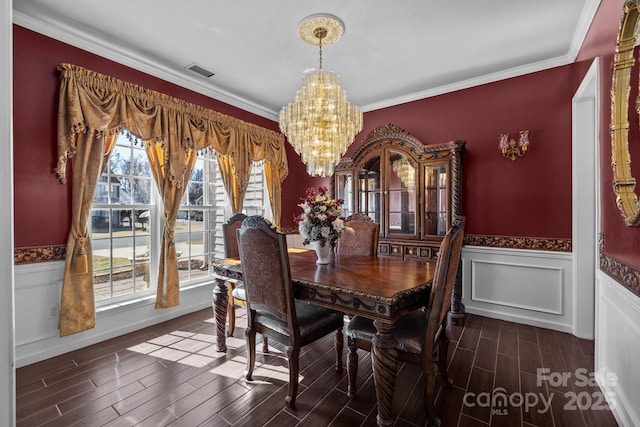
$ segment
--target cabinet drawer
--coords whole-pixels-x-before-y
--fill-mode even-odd
[[[415,258],[419,257],[421,253],[421,249],[417,246],[409,245],[405,246],[404,247],[404,256],[407,258]]]
[[[403,245],[390,244],[390,255],[396,256],[403,257],[404,252],[403,247]]]
[[[419,254],[420,258],[422,258],[431,259],[433,255],[433,252],[431,247],[419,247]]]
[[[391,253],[391,249],[389,244],[385,243],[380,243],[378,246],[378,253],[381,255],[390,255]]]

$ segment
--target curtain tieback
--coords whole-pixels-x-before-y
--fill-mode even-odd
[[[76,262],[75,267],[75,272],[79,274],[83,274],[88,272],[88,264],[87,255],[85,247],[87,240],[86,234],[84,235],[79,232],[74,226],[72,232],[76,240],[78,247]]]

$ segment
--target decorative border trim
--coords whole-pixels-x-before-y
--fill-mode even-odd
[[[600,255],[600,269],[623,286],[636,295],[640,297],[640,270],[601,252]]]
[[[66,245],[52,245],[48,246],[35,246],[14,248],[14,264],[18,265],[38,263],[57,261],[64,261],[66,254]]]
[[[547,251],[568,252],[572,251],[572,239],[552,238],[526,237],[516,236],[499,236],[483,235],[465,234],[464,244],[468,246],[481,246],[514,249],[542,250]]]
[[[572,252],[571,239],[536,238],[530,237],[520,237],[477,235],[465,234],[464,244],[468,246],[479,246],[496,247],[514,249],[523,249],[540,250],[564,252]],[[64,261],[66,254],[66,245],[50,245],[46,246],[18,247],[14,249],[14,264],[16,265],[58,261]],[[294,234],[298,232],[297,228],[291,227],[280,230],[286,234]]]

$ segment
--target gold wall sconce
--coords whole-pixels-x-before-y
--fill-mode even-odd
[[[523,156],[526,152],[529,145],[528,130],[521,130],[519,133],[519,139],[517,143],[516,143],[515,139],[509,139],[509,134],[500,134],[499,139],[499,147],[502,153],[503,157],[507,158],[513,161],[518,157]]]

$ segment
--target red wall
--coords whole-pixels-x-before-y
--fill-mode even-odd
[[[604,253],[640,270],[640,227],[626,227],[615,202],[612,187],[610,116],[610,94],[613,55],[624,0],[602,1],[578,55],[577,64],[367,113],[364,118],[364,128],[349,151],[353,152],[370,131],[380,124],[393,123],[402,127],[426,143],[436,143],[452,139],[467,139],[467,155],[465,159],[463,209],[468,218],[467,229],[468,233],[547,237],[571,237],[571,98],[593,58],[600,57],[600,120],[601,228],[604,235]],[[529,153],[513,162],[500,158],[497,154],[497,134],[508,131],[513,135],[520,129],[530,129],[531,148]],[[640,182],[640,137],[635,114],[630,120],[632,127],[630,150],[633,176]],[[306,186],[314,184],[313,180],[297,175],[295,193],[302,194]],[[298,199],[291,196],[283,202],[284,211]],[[633,84],[630,99],[636,99],[637,85]],[[283,213],[283,224],[290,217]],[[640,193],[640,183],[635,192]]]
[[[65,244],[70,226],[70,185],[59,184],[53,172],[57,162],[56,143],[56,128],[59,79],[56,69],[57,65],[64,62],[76,64],[97,72],[109,75],[237,118],[278,132],[277,123],[122,65],[31,31],[14,24],[14,148],[15,210],[15,247]]]
[[[579,63],[391,107],[369,112],[364,115],[364,128],[346,154],[353,153],[371,130],[382,124],[392,123],[403,128],[427,145],[453,140],[467,140],[466,151],[463,163],[463,211],[467,216],[466,232],[475,234],[562,238],[571,238],[571,99],[588,65]],[[514,139],[522,129],[528,129],[531,143],[526,155],[513,161],[503,158],[498,148],[498,134],[508,132]],[[283,212],[283,225],[287,224],[288,215]],[[285,201],[282,206],[290,206],[290,201]]]
[[[590,63],[590,55],[581,55],[583,62],[366,113],[364,117],[364,128],[347,154],[353,153],[370,131],[379,125],[390,123],[400,126],[425,143],[437,143],[457,139],[467,140],[467,150],[464,160],[463,212],[468,216],[467,233],[476,234],[563,238],[571,238],[571,99]],[[73,63],[278,131],[277,123],[263,118],[14,25],[14,108],[15,242],[17,247],[62,244],[66,242],[69,224],[70,199],[69,186],[58,183],[53,172],[56,162],[56,126],[58,78],[56,66],[63,62]],[[640,229],[624,226],[613,200],[611,185],[608,95],[611,58],[606,56],[601,64],[602,72],[602,225],[605,236],[605,252],[635,266],[640,266]],[[294,226],[293,217],[300,209],[296,206],[308,186],[328,185],[329,180],[310,178],[291,147],[287,145],[289,176],[283,183],[282,226]],[[525,156],[512,161],[502,158],[498,149],[498,133],[509,132],[513,138],[521,128],[530,130],[531,149]],[[610,45],[597,39],[584,49],[596,54]],[[638,148],[632,148],[632,158],[640,159]]]
[[[580,74],[585,66],[576,64],[366,113],[364,119],[364,128],[350,149],[351,154],[371,130],[381,124],[392,123],[402,127],[425,143],[436,143],[456,139],[467,140],[467,151],[464,161],[463,209],[468,218],[467,232],[479,234],[570,238],[571,228],[571,120],[570,99],[577,86],[574,72]],[[56,66],[62,62],[69,62],[201,105],[277,131],[276,123],[33,32],[15,25],[14,29],[15,143],[15,225],[16,247],[66,243],[69,224],[69,186],[58,184],[53,173],[56,160],[55,128],[58,81]],[[300,209],[296,206],[307,187],[328,184],[329,180],[308,178],[298,156],[288,147],[290,172],[283,185],[282,226],[294,226],[293,217]],[[513,136],[521,129],[530,129],[530,152],[513,162],[502,157],[497,147],[499,133],[508,132]],[[47,206],[46,213],[32,207],[37,199],[39,206]]]

